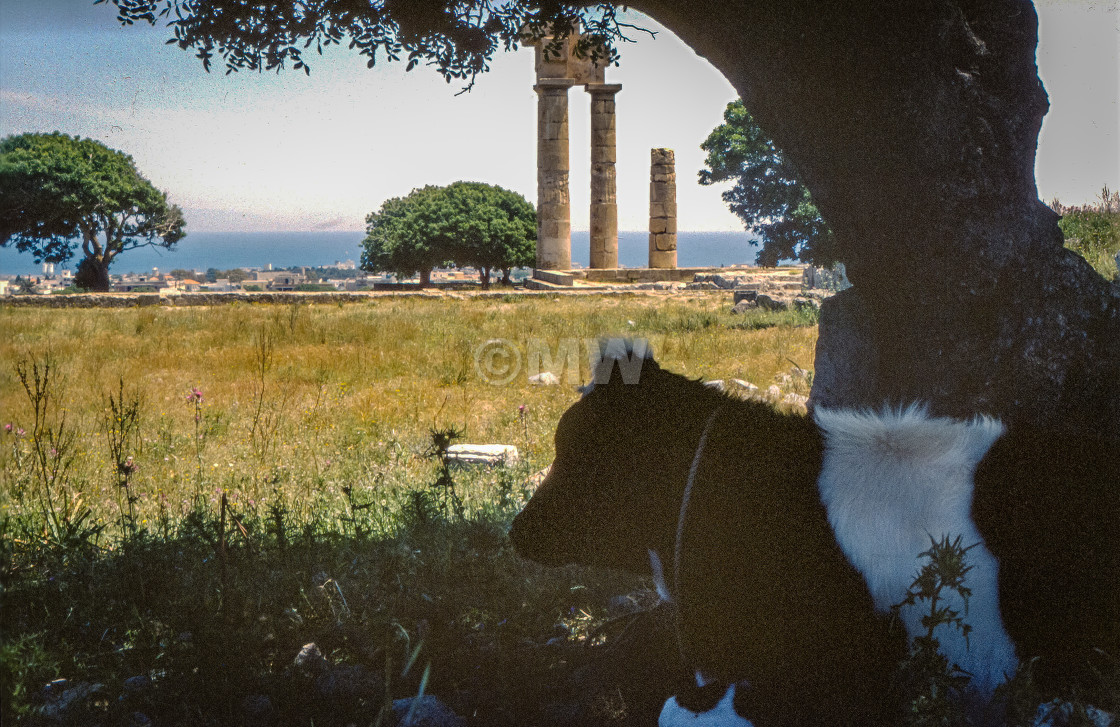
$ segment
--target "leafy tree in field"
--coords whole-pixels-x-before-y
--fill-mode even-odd
[[[379,211],[367,217],[367,235],[363,243],[362,268],[370,271],[390,272],[403,279],[419,273],[422,286],[429,285],[432,268],[453,264],[479,267],[483,288],[488,287],[493,269],[503,270],[507,281],[512,268],[533,263],[535,256],[535,213],[531,204],[520,195],[496,186],[472,182],[457,182],[446,187],[429,185],[415,190],[405,197],[392,198],[383,203]]]
[[[72,259],[79,244],[83,255],[74,278],[76,286],[99,291],[109,290],[109,267],[120,253],[143,246],[158,246],[170,249],[185,235],[182,211],[138,172],[131,157],[93,140],[56,133],[46,134],[28,133],[0,140],[0,246],[14,245],[21,252],[32,252],[36,262],[60,263]]]
[[[443,217],[446,212],[439,187],[429,185],[412,191],[408,196],[387,199],[378,211],[367,216],[367,236],[363,241],[364,249],[361,261],[362,268],[373,272],[391,272],[401,279],[420,274],[421,286],[429,285],[433,267],[450,265],[453,240],[446,236],[447,229],[443,224]]]
[[[533,205],[521,195],[497,186],[474,182],[456,182],[445,189],[450,215],[446,220],[454,240],[453,249],[453,261],[460,266],[472,266],[479,270],[482,289],[489,289],[493,270],[502,270],[502,282],[509,285],[512,268],[534,265],[536,250],[536,214]]]
[[[728,104],[724,114],[724,123],[717,127],[700,146],[707,153],[706,168],[699,172],[699,183],[706,185],[730,181],[735,184],[721,195],[732,211],[742,220],[747,229],[756,233],[762,239],[762,248],[756,259],[760,265],[773,266],[783,259],[796,259],[826,266],[836,261],[832,232],[813,203],[808,189],[800,182],[782,152],[755,122],[741,100]]]

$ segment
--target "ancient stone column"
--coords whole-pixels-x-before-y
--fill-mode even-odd
[[[573,78],[540,78],[534,88],[538,95],[537,218],[537,245],[536,268],[548,270],[566,270],[571,268],[571,237],[569,179],[568,89],[575,83]]]
[[[649,244],[649,268],[677,268],[677,221],[675,157],[672,149],[651,149]]]
[[[618,221],[616,187],[616,156],[615,95],[621,88],[621,84],[587,84],[585,88],[591,95],[591,184],[590,207],[590,268],[618,268]]]

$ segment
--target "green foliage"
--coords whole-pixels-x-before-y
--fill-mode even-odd
[[[402,279],[420,273],[422,285],[427,285],[433,267],[455,264],[478,267],[484,289],[489,286],[491,272],[496,269],[503,270],[507,275],[512,268],[532,264],[535,257],[535,213],[531,204],[520,195],[500,187],[474,182],[457,182],[446,187],[428,186],[413,190],[407,197],[386,199],[378,212],[367,216],[367,235],[363,243],[362,268],[377,272],[392,272]]]
[[[1066,207],[1055,199],[1050,206],[1062,216],[1059,225],[1065,240],[1065,246],[1085,258],[1096,271],[1109,280],[1120,278],[1116,260],[1120,250],[1120,193],[1112,192],[1105,186],[1095,204],[1078,207]]]
[[[27,468],[18,474],[27,478],[20,483],[19,491],[27,494],[35,503],[41,526],[38,538],[49,547],[62,553],[83,552],[93,548],[104,527],[96,523],[79,484],[73,480],[73,468],[76,456],[77,433],[67,421],[62,379],[58,366],[51,355],[47,355],[41,360],[22,359],[16,363],[16,374],[26,396],[31,413],[31,429],[27,432],[28,449],[23,459]]]
[[[975,544],[963,548],[960,536],[951,541],[944,535],[939,542],[931,536],[931,547],[919,556],[926,559],[902,602],[891,607],[896,616],[903,606],[912,606],[928,601],[928,612],[921,620],[927,632],[914,638],[907,658],[900,668],[899,687],[906,701],[905,724],[909,727],[955,727],[966,724],[962,696],[969,682],[968,674],[949,662],[939,650],[939,641],[933,634],[939,626],[948,626],[960,630],[967,639],[970,628],[958,611],[946,605],[944,596],[954,591],[967,603],[971,590],[964,585],[966,575],[971,568],[966,562],[966,554]]]
[[[446,223],[458,240],[453,247],[453,259],[459,266],[472,266],[479,270],[483,289],[489,288],[492,270],[501,270],[504,274],[503,282],[508,283],[511,270],[516,267],[532,266],[535,262],[536,242],[536,214],[533,205],[520,194],[496,186],[473,182],[456,182],[445,189],[450,215]]]
[[[14,294],[35,294],[35,283],[33,279],[17,276],[14,282],[15,288]]]
[[[0,140],[0,246],[14,245],[20,252],[30,252],[37,262],[59,263],[72,259],[79,246],[84,255],[75,274],[75,286],[102,291],[109,290],[108,268],[119,253],[144,246],[158,246],[170,249],[185,235],[182,211],[138,172],[131,157],[90,139],[81,139],[56,132],[49,134],[27,133]]]
[[[331,266],[311,268],[311,272],[321,280],[336,279],[355,279],[363,276],[364,272],[359,269],[340,268]]]
[[[236,268],[222,271],[216,268],[209,268],[205,274],[205,282],[214,283],[219,279],[227,279],[232,283],[239,283],[248,279],[249,275],[246,271],[240,268]],[[189,275],[186,277],[193,277]]]
[[[122,529],[134,536],[137,531],[137,522],[135,506],[139,498],[130,486],[138,468],[132,454],[140,449],[140,415],[142,403],[138,395],[133,392],[126,393],[123,377],[119,377],[116,397],[110,392],[107,396],[108,410],[104,415],[102,426],[111,463],[115,469],[117,493],[120,504]]]
[[[450,251],[454,242],[442,225],[442,207],[439,187],[429,185],[421,189],[416,189],[406,197],[390,198],[383,203],[378,212],[367,215],[367,236],[363,241],[362,268],[374,272],[390,272],[401,278],[408,278],[420,273],[422,284],[428,284],[432,268],[451,264]]]
[[[523,0],[478,3],[459,0],[444,2],[382,2],[376,3],[270,2],[267,14],[241,0],[210,0],[203,5],[191,0],[112,0],[124,25],[142,21],[155,25],[157,16],[166,19],[175,36],[169,42],[194,51],[208,72],[215,53],[225,60],[227,73],[239,70],[282,69],[290,62],[294,69],[310,73],[305,51],[311,47],[321,54],[324,47],[345,43],[367,58],[371,69],[380,57],[393,61],[407,59],[407,71],[421,65],[433,67],[447,80],[464,79],[472,86],[476,75],[488,70],[490,60],[498,48],[515,49],[528,37],[543,37],[555,31],[560,40],[575,27],[582,27],[584,33],[574,52],[601,65],[618,61],[612,42],[623,36],[615,5],[607,3],[587,7],[557,2],[534,3]],[[559,40],[550,46],[556,52],[560,47]]]
[[[699,183],[706,185],[733,181],[733,186],[721,194],[731,211],[742,220],[747,229],[759,234],[763,247],[756,257],[759,265],[774,266],[782,259],[796,259],[826,267],[836,262],[833,234],[813,203],[808,189],[798,180],[792,166],[783,153],[756,123],[740,99],[728,104],[724,114],[724,123],[717,127],[700,146],[707,153],[706,168],[699,172]]]

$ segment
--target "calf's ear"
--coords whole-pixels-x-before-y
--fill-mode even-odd
[[[653,350],[647,338],[600,338],[597,347],[592,347],[589,353],[589,363],[592,374],[592,386],[603,386],[611,383],[633,385],[639,384],[643,374],[659,369],[653,355]]]

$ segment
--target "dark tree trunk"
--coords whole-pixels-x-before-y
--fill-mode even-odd
[[[511,274],[512,270],[511,268],[503,268],[502,273],[501,284],[505,286],[511,286],[512,284]]]
[[[423,288],[430,287],[431,283],[431,269],[428,269],[420,271],[420,287]]]
[[[110,288],[109,266],[101,258],[89,256],[82,259],[77,268],[74,278],[74,286],[95,292],[108,292]]]
[[[830,300],[823,309],[813,401],[818,405],[881,406],[884,402],[927,401],[934,412],[965,416],[982,412],[1045,423],[1069,420],[1120,434],[1120,292],[1063,246],[1056,215],[1038,200],[1033,171],[1037,136],[1049,104],[1035,65],[1038,20],[1031,3],[1014,0],[819,1],[751,2],[650,0],[633,4],[663,22],[730,79],[759,123],[787,153],[831,226],[854,288]]]
[[[481,288],[483,290],[489,290],[491,278],[491,268],[487,267],[481,267],[479,271]]]

